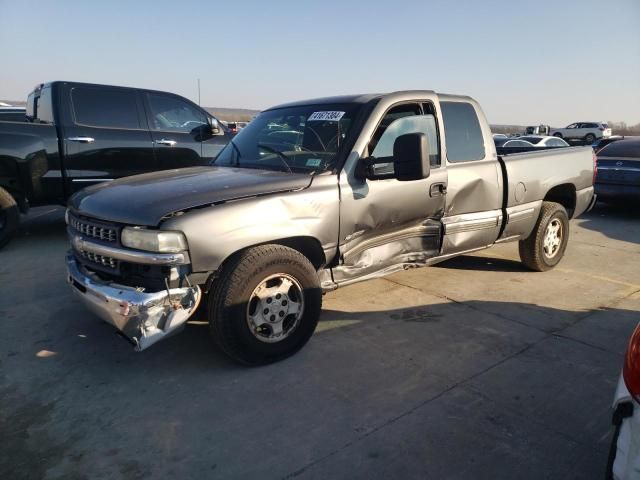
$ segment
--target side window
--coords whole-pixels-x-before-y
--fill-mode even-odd
[[[420,106],[416,104],[405,104],[390,109],[385,115],[373,136],[369,146],[370,155],[379,159],[393,156],[393,146],[395,141],[399,136],[410,133],[424,133],[427,137],[429,145],[430,162],[433,167],[440,166],[439,144],[435,117],[431,114],[423,115]],[[393,174],[393,162],[379,164],[374,167],[377,174]]]
[[[485,157],[485,152],[484,141],[481,128],[473,105],[463,102],[441,102],[441,107],[443,116],[444,130],[447,153],[447,157],[450,162],[462,162],[480,160]]]
[[[190,133],[193,129],[198,128],[207,123],[207,119],[203,112],[195,108],[189,103],[174,96],[158,94],[148,94],[149,105],[151,110],[150,115],[150,127],[153,130],[170,131]]]
[[[566,127],[568,129],[578,128],[577,127],[578,124],[574,124],[576,123],[572,124],[571,124]]]
[[[52,103],[51,88],[47,87],[42,89],[38,100],[37,107],[37,120],[41,123],[54,123]]]
[[[103,88],[83,87],[74,87],[71,93],[72,104],[76,123],[79,124],[97,127],[132,129],[141,129],[135,91]]]

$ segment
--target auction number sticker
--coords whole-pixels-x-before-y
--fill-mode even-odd
[[[315,112],[311,114],[307,121],[339,121],[343,116],[346,113],[342,111],[318,111],[320,112]]]
[[[319,167],[321,163],[321,159],[313,158],[311,158],[306,161],[306,166],[311,167]]]

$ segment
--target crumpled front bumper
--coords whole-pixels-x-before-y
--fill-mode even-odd
[[[105,321],[114,326],[133,342],[136,351],[141,351],[181,329],[196,310],[202,297],[202,292],[198,286],[178,288],[173,288],[167,291],[145,292],[135,288],[105,281],[82,267],[75,258],[71,251],[66,256],[67,279],[73,290],[89,310]]]

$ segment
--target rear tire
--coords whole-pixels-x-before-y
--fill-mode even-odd
[[[261,365],[281,360],[295,353],[305,345],[315,331],[321,310],[322,296],[318,275],[310,261],[298,251],[281,245],[263,245],[242,251],[225,264],[209,298],[207,312],[211,334],[221,350],[235,361],[248,365]]]
[[[563,135],[561,133],[557,132],[556,134],[555,132],[553,136],[559,138],[563,139]]]
[[[0,249],[7,244],[19,226],[20,216],[19,209],[13,197],[4,189],[0,188]]]
[[[533,231],[529,237],[519,242],[519,253],[521,261],[525,266],[532,270],[541,272],[550,270],[558,264],[564,255],[568,243],[569,233],[569,220],[566,210],[561,204],[553,202],[543,202],[540,214]]]
[[[595,141],[596,138],[595,135],[591,134],[587,134],[584,139],[585,141],[585,145],[592,145]]]

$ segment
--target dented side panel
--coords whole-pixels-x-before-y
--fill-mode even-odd
[[[332,269],[334,279],[337,284],[383,275],[395,270],[415,265],[425,265],[429,259],[440,254],[441,220],[444,213],[444,195],[433,195],[431,186],[435,184],[447,185],[447,171],[444,165],[444,138],[440,128],[439,135],[442,167],[432,167],[429,178],[405,182],[394,179],[365,180],[357,177],[355,173],[357,164],[366,153],[368,145],[376,128],[388,109],[401,102],[431,102],[436,110],[436,117],[440,117],[439,106],[436,95],[431,92],[404,92],[385,97],[378,103],[370,115],[340,175],[341,210],[340,215],[339,265]]]
[[[489,126],[481,107],[472,99],[441,95],[439,100],[450,102],[464,102],[472,105],[478,118],[484,141],[485,157],[479,160],[464,162],[451,162],[447,159],[448,178],[449,182],[448,186],[445,211],[445,227],[442,251],[443,256],[492,245],[498,237],[502,226],[503,184],[503,178]]]
[[[442,254],[446,255],[482,246],[488,246],[494,243],[499,235],[502,223],[502,183],[498,163],[494,160],[452,164],[448,164],[449,176],[449,184],[447,194],[445,212],[445,227]]]
[[[273,195],[245,198],[191,211],[184,215],[175,216],[163,223],[163,229],[183,231],[186,237],[191,255],[192,268],[193,272],[207,272],[217,270],[224,260],[237,251],[255,245],[295,237],[307,237],[317,241],[329,262],[336,253],[338,235],[339,201],[337,179],[335,175],[321,175],[313,178],[312,187],[296,191]]]

